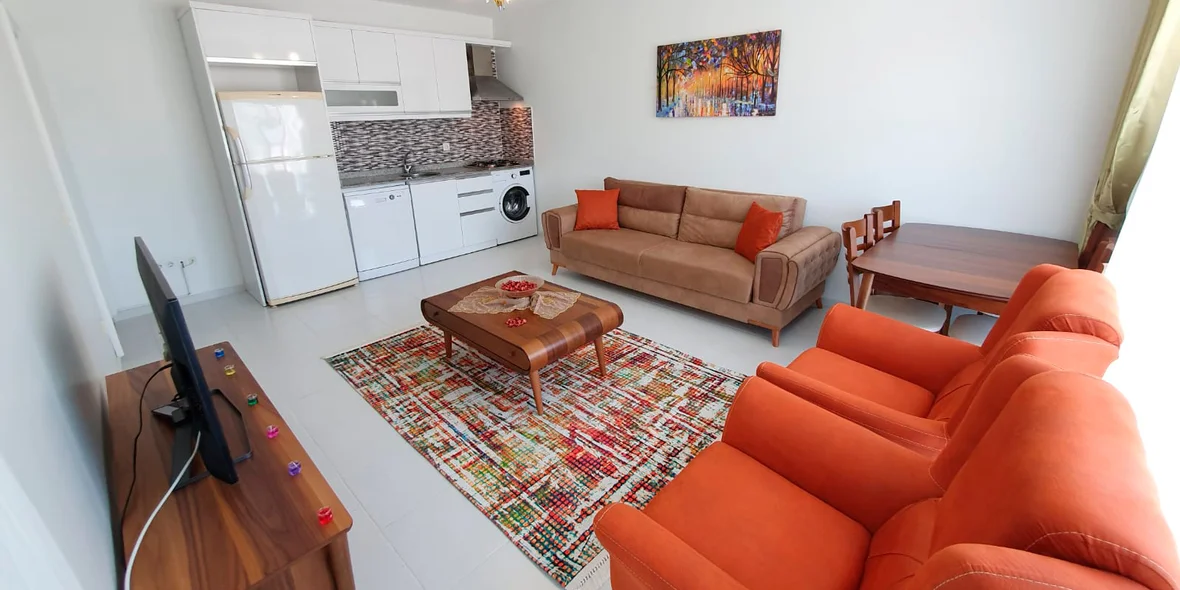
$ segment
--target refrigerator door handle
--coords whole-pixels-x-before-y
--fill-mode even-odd
[[[235,167],[241,169],[239,189],[243,200],[248,199],[252,190],[252,180],[248,166],[245,162],[245,149],[240,134],[232,127],[227,125],[223,127],[233,143],[237,143],[237,148],[238,156],[234,158],[231,150],[231,158],[236,160]]]

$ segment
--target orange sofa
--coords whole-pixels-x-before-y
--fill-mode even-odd
[[[1114,388],[1094,377],[1055,370],[1041,359],[1019,354],[1000,363],[985,382],[956,436],[936,459],[914,452],[757,377],[750,378],[737,394],[721,440],[704,450],[641,511],[625,505],[609,505],[596,515],[595,532],[611,557],[611,581],[613,590],[663,589],[696,590],[782,589],[831,590],[1051,590],[1055,589],[1176,590],[1179,567],[1174,542],[1163,518],[1129,405]]]
[[[844,305],[836,305],[823,321],[816,347],[806,351],[785,367],[766,362],[759,366],[757,375],[787,390],[901,444],[927,454],[937,453],[961,420],[985,375],[1001,360],[1021,353],[1042,357],[1060,368],[1101,377],[1116,357],[1123,338],[1113,286],[1100,273],[1042,264],[1028,272],[981,347]]]

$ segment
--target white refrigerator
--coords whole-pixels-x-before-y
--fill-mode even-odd
[[[358,277],[346,213],[344,209],[326,108],[320,92],[223,92],[218,94],[223,122],[266,305],[278,305],[356,284]]]

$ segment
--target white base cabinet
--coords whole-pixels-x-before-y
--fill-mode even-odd
[[[462,254],[464,249],[464,241],[461,223],[457,185],[455,180],[411,184],[410,188],[414,211],[420,263],[426,264]]]

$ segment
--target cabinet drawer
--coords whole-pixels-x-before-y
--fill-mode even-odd
[[[458,196],[459,198],[459,208],[461,212],[469,212],[489,208],[495,209],[498,205],[497,196],[492,188],[477,188],[477,189],[466,192],[460,191]]]
[[[461,213],[460,217],[463,236],[463,246],[468,247],[490,242],[495,242],[497,238],[497,232],[501,219],[496,210],[490,207],[479,210]]]
[[[491,175],[486,175],[469,178],[458,179],[456,182],[459,194],[461,195],[493,188],[493,183]]]

